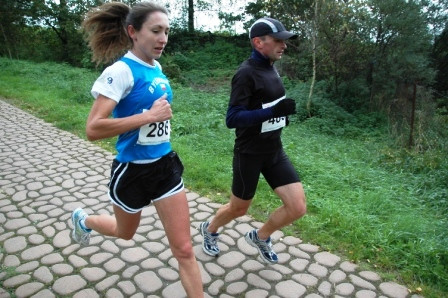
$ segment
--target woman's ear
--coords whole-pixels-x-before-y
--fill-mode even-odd
[[[130,40],[134,40],[136,32],[135,28],[131,25],[128,25],[127,30],[128,36],[132,39]]]

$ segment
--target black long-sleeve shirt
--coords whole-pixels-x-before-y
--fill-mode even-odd
[[[254,49],[251,57],[242,63],[232,79],[230,100],[226,118],[226,123],[229,128],[236,128],[235,148],[244,153],[271,153],[281,148],[281,128],[266,132],[262,132],[262,123],[273,118],[272,108],[268,107],[263,109],[262,105],[275,101],[285,96],[285,89],[282,81],[277,71],[271,62]]]

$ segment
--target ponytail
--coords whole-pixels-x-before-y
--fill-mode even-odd
[[[108,63],[114,60],[126,50],[130,48],[132,44],[128,36],[126,26],[126,18],[130,11],[130,7],[120,2],[110,2],[94,8],[88,12],[82,24],[82,29],[84,30],[86,39],[92,51],[92,61],[97,63],[97,65],[101,63]]]
[[[127,31],[128,25],[132,25],[138,32],[141,29],[143,24],[151,13],[158,11],[163,13],[168,14],[166,8],[160,5],[150,2],[142,2],[135,5],[132,9],[124,3],[118,2],[110,2],[94,8],[87,13],[82,25],[88,45],[92,51],[92,61],[98,64],[103,63],[110,63],[132,47],[132,41],[129,37]]]

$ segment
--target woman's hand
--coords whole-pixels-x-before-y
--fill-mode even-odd
[[[150,109],[144,112],[145,116],[148,117],[148,122],[144,123],[145,124],[155,122],[159,122],[167,120],[172,118],[172,111],[171,106],[167,99],[167,94],[164,94],[164,95],[155,101]]]

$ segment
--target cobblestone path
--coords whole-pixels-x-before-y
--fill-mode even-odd
[[[184,297],[185,293],[180,283],[177,264],[168,247],[166,238],[154,208],[146,208],[136,235],[131,241],[125,241],[103,236],[93,232],[90,246],[82,247],[71,240],[71,211],[80,205],[89,213],[111,213],[111,207],[106,192],[112,155],[91,143],[56,128],[0,100],[0,297],[165,297],[169,298]],[[192,233],[195,251],[201,270],[206,297],[357,297],[361,298],[378,297],[420,297],[410,294],[406,287],[383,279],[375,272],[361,270],[358,266],[297,238],[284,236],[280,231],[273,235],[275,249],[279,254],[279,265],[266,265],[260,260],[255,249],[247,244],[243,238],[244,233],[261,224],[246,216],[226,226],[221,236],[221,255],[216,258],[205,255],[201,248],[201,236],[197,229],[200,222],[211,217],[220,206],[188,189],[187,194],[191,211]]]

